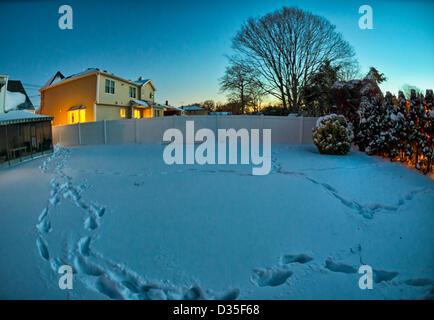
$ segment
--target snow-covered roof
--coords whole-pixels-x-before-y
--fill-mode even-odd
[[[54,76],[50,78],[47,82],[40,90],[41,91],[60,83],[66,82],[72,79],[88,75],[94,73],[98,72],[104,75],[115,78],[119,80],[138,85],[143,85],[149,82],[155,91],[156,90],[154,85],[150,79],[145,79],[141,80],[133,81],[117,76],[112,73],[107,72],[106,70],[102,71],[98,68],[89,68],[81,72],[65,77],[58,71]]]
[[[151,104],[149,102],[142,100],[136,99],[132,99],[131,102],[132,105],[135,106],[140,106],[151,107]]]
[[[63,77],[63,76],[60,72],[56,73],[53,77],[48,80],[47,82],[39,91],[45,90],[46,89],[57,84],[62,83],[75,78],[83,76],[89,74],[99,71],[99,69],[97,68],[89,68],[81,72],[74,74],[71,75],[67,77]],[[61,75],[62,77],[59,76]]]
[[[48,87],[54,83],[56,83],[64,79],[66,77],[59,71],[57,71],[44,85],[41,89],[47,88]]]
[[[184,111],[180,108],[175,106],[168,105],[157,103],[154,104],[157,106],[163,108],[173,109],[178,111],[182,111],[180,112]]]
[[[208,114],[213,115],[232,115],[232,112],[211,112]]]
[[[156,89],[152,81],[150,80],[152,79],[140,79],[136,81],[133,82],[135,83],[142,86],[143,85],[147,83],[149,83],[155,91]]]
[[[0,113],[0,125],[5,125],[19,123],[31,122],[40,121],[51,120],[54,118],[49,116],[36,114],[21,110],[13,110],[15,111],[10,111],[6,113]]]
[[[35,110],[35,109],[22,84],[20,80],[9,80],[7,86],[6,99],[6,103],[5,107],[6,111],[11,110]]]
[[[204,109],[200,107],[196,106],[182,106],[181,108],[186,111],[203,111]]]
[[[140,80],[134,81],[134,82],[140,85],[142,85],[148,82],[149,81],[151,80],[149,79],[142,79],[144,80]]]

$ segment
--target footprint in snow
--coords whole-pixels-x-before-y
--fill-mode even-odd
[[[297,254],[295,255],[291,254],[287,254],[280,257],[280,264],[283,265],[289,264],[292,263],[297,263],[304,264],[313,260],[313,258],[305,254]]]
[[[264,287],[268,286],[273,287],[279,286],[285,283],[289,277],[291,277],[293,273],[292,271],[283,269],[276,269],[269,267],[271,268],[263,269],[259,268],[254,270],[252,275],[250,279],[253,284],[259,287]]]

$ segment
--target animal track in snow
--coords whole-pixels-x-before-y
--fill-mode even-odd
[[[372,219],[376,213],[385,212],[394,212],[398,211],[400,207],[404,205],[406,201],[412,201],[417,194],[428,192],[434,192],[432,189],[420,188],[409,191],[407,194],[400,198],[396,204],[370,203],[362,205],[356,201],[347,199],[341,195],[337,189],[329,184],[318,181],[308,176],[302,171],[286,171],[283,166],[275,160],[276,169],[271,171],[280,174],[302,177],[311,182],[322,187],[326,191],[342,203],[342,204],[350,209],[357,211],[360,215],[367,219]],[[329,168],[323,170],[337,169],[342,169],[340,168]],[[356,167],[348,169],[357,169]],[[314,170],[317,171],[323,171],[321,170]],[[363,167],[369,167],[368,165]],[[377,164],[373,166],[378,166]]]

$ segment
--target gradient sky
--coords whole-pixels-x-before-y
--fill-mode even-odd
[[[54,1],[8,1],[0,0],[0,74],[9,74],[11,79],[22,80],[35,105],[39,105],[38,92],[33,85],[43,85],[58,69],[66,76],[91,67],[97,67],[125,78],[134,80],[141,76],[152,79],[157,89],[156,100],[163,103],[167,100],[175,106],[211,99],[225,102],[225,95],[219,92],[218,79],[223,75],[227,60],[224,55],[231,54],[231,39],[247,18],[260,16],[285,6],[296,6],[328,18],[354,47],[363,72],[373,65],[389,78],[381,89],[396,92],[405,82],[423,89],[434,88],[434,23],[432,17],[434,10],[434,1],[337,1],[243,0],[189,1],[165,0],[139,1],[128,0],[82,1],[72,0]],[[73,7],[74,21],[73,30],[59,30],[58,25],[58,9],[64,3]],[[361,30],[358,26],[358,8],[364,4],[372,5],[374,30]]]

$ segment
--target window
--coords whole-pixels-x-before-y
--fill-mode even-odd
[[[139,109],[134,109],[134,118],[141,118],[141,110]]]
[[[161,117],[162,115],[162,111],[160,110],[154,109],[154,117]]]
[[[85,120],[86,115],[86,111],[85,109],[82,109],[78,110],[68,111],[68,124],[72,124],[80,122],[86,122],[86,118]]]
[[[136,88],[134,87],[129,87],[129,96],[132,98],[136,98]]]
[[[152,99],[153,97],[153,92],[150,92],[149,98]]]
[[[106,79],[105,82],[105,93],[109,93],[114,94],[115,92],[115,82],[112,80]]]
[[[126,109],[125,108],[121,108],[120,111],[120,116],[121,118],[125,118],[126,116]]]

